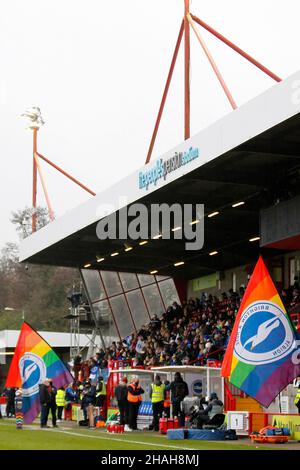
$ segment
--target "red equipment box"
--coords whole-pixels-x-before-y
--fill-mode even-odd
[[[107,427],[107,432],[112,433],[124,433],[124,425],[122,425],[115,423],[109,423]]]
[[[159,425],[159,432],[162,434],[167,434],[167,430],[170,429],[178,429],[179,427],[179,425],[178,418],[170,419],[172,418],[160,418]]]

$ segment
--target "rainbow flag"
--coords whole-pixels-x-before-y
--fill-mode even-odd
[[[296,377],[300,375],[300,343],[298,335],[293,326],[262,258],[260,257],[252,275],[238,312],[222,366],[222,377],[228,377],[228,381],[267,408],[280,392]]]
[[[11,387],[22,388],[24,422],[30,425],[40,412],[39,389],[39,385],[47,378],[51,378],[54,386],[57,388],[70,384],[74,380],[71,374],[67,368],[50,346],[30,325],[24,322],[22,326],[6,382],[5,387]]]

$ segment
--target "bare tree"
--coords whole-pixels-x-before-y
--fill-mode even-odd
[[[35,210],[33,208],[27,207],[21,210],[17,210],[16,212],[12,212],[12,218],[9,220],[16,226],[16,230],[22,240],[32,234],[32,215],[36,212],[37,224],[37,231],[46,225],[50,222],[49,212],[47,208],[38,206]]]
[[[1,250],[0,266],[1,272],[6,273],[14,271],[16,266],[18,266],[19,252],[19,248],[17,244],[9,242],[7,242],[3,248]]]
[[[67,296],[72,285],[80,282],[79,271],[72,269],[30,264],[26,265],[19,263],[19,244],[7,243],[0,252],[0,329],[19,329],[22,323],[22,316],[20,312],[24,311],[26,320],[36,328],[44,330],[61,331],[70,328],[67,322],[63,317],[68,312],[69,304]],[[32,209],[26,208],[12,213],[11,220],[22,239],[31,234],[31,223]],[[41,228],[49,222],[48,210],[40,207],[37,210],[37,227]],[[4,311],[7,306],[15,309],[11,311]]]

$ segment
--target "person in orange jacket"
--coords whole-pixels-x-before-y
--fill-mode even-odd
[[[137,429],[137,420],[140,404],[142,400],[142,394],[144,394],[144,390],[142,388],[139,383],[139,378],[136,376],[134,376],[131,383],[128,386],[128,392],[127,396],[128,404],[128,414],[129,428],[131,431]]]
[[[165,385],[165,390],[164,409],[164,416],[168,418],[170,418],[170,408],[171,404],[170,393],[171,395],[170,388],[170,383],[167,379],[164,383]]]

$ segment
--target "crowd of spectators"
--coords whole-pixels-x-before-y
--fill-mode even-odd
[[[186,365],[188,364],[205,365],[208,359],[215,360],[221,360],[229,340],[234,322],[244,291],[242,286],[237,294],[231,290],[227,293],[223,293],[219,299],[215,296],[204,294],[199,298],[190,299],[181,306],[175,301],[160,318],[155,314],[149,323],[143,326],[135,333],[126,337],[123,341],[113,342],[110,347],[100,349],[94,358],[81,363],[79,357],[74,365],[81,369],[81,381],[90,376],[90,371],[97,367],[102,370],[107,368],[110,360],[125,361],[134,366]]]
[[[228,342],[236,314],[238,310],[243,289],[241,289],[240,295],[233,292],[223,293],[220,299],[211,295],[202,294],[200,298],[191,299],[180,306],[175,301],[160,318],[155,314],[150,323],[142,328],[138,333],[129,337],[127,347],[134,353],[133,357],[136,365],[154,366],[167,365],[186,365],[190,364],[201,365],[205,364],[208,358],[217,360],[221,359]]]
[[[111,361],[123,361],[124,365],[136,367],[141,366],[206,365],[208,360],[222,361],[227,346],[237,313],[244,295],[244,287],[240,287],[239,292],[235,292],[231,289],[228,293],[224,293],[218,298],[204,293],[198,298],[193,298],[179,305],[176,301],[159,317],[155,314],[149,323],[144,325],[136,332],[128,336],[121,341],[115,341],[106,349],[102,348],[90,359],[82,361],[81,355],[75,358],[73,366],[75,383],[66,390],[66,404],[81,402],[81,396],[84,388],[83,384],[97,383],[102,380],[106,382]],[[293,285],[288,288],[282,290],[281,297],[287,311],[300,313],[300,294],[299,279],[295,277]],[[7,416],[13,415],[14,397],[13,393],[14,389],[5,389],[1,394],[7,397]]]
[[[143,326],[136,332],[120,341],[113,342],[110,347],[100,349],[94,358],[83,362],[78,357],[77,364],[82,376],[81,380],[87,379],[93,369],[97,374],[97,368],[102,371],[108,368],[110,360],[124,361],[133,366],[138,366],[195,365],[205,365],[209,359],[221,361],[225,352],[239,307],[244,294],[244,287],[240,287],[238,293],[231,290],[227,293],[225,292],[219,297],[203,293],[199,298],[191,298],[180,306],[176,301],[160,316],[154,315],[149,323]],[[298,278],[295,278],[294,284],[290,288],[282,290],[282,299],[288,311],[300,304],[300,292]]]
[[[292,311],[295,307],[300,306],[300,295],[299,278],[295,276],[293,285],[292,285],[287,289],[283,289],[282,292],[281,297],[285,306],[288,311]]]

